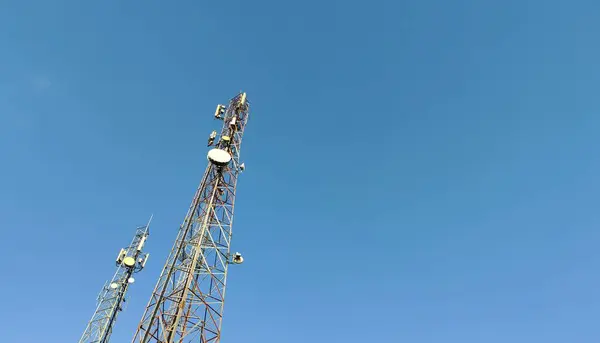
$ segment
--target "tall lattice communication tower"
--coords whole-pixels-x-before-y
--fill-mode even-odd
[[[121,249],[116,260],[117,269],[113,277],[109,282],[105,284],[98,297],[98,303],[96,309],[83,334],[78,343],[107,343],[109,339],[118,314],[122,310],[123,304],[126,300],[126,293],[130,284],[134,282],[133,274],[143,269],[150,255],[143,252],[143,248],[149,234],[150,219],[147,225],[136,229],[136,233],[131,243],[125,248]]]
[[[209,135],[208,146],[215,146],[208,153],[208,164],[179,232],[132,341],[145,343],[154,342],[166,343],[209,342],[219,342],[220,338],[228,267],[230,263],[242,263],[243,259],[240,253],[230,254],[230,248],[237,179],[244,166],[240,161],[240,148],[249,113],[249,104],[245,93],[241,93],[230,100],[229,105],[218,105],[215,114],[216,118],[224,121],[219,137],[215,130]]]

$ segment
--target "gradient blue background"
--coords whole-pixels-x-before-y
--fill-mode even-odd
[[[597,1],[443,1],[84,1],[2,1],[0,10],[0,250],[2,306],[0,324],[3,342],[76,342],[94,309],[96,295],[114,270],[113,261],[119,249],[131,240],[135,227],[155,215],[147,247],[152,255],[147,269],[136,277],[127,310],[120,316],[112,342],[129,342],[206,164],[205,138],[219,123],[212,120],[213,109],[243,88],[254,105],[241,155],[248,168],[239,182],[233,249],[244,253],[247,263],[230,271],[222,342],[247,342],[584,343],[600,341],[599,160],[600,6]]]

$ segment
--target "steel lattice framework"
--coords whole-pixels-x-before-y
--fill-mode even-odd
[[[78,343],[108,343],[112,330],[118,314],[122,310],[122,306],[126,299],[126,293],[130,284],[134,281],[132,275],[145,267],[149,254],[143,252],[143,247],[149,234],[149,222],[147,225],[136,229],[136,233],[130,244],[125,248],[121,249],[116,261],[117,269],[111,281],[105,284],[98,297],[98,303],[96,309],[83,334]]]
[[[215,117],[225,120],[215,148],[209,152],[208,158],[209,162],[183,223],[179,229],[177,237],[132,341],[137,342],[183,343],[188,342],[219,342],[220,337],[228,267],[229,263],[242,263],[241,255],[230,253],[236,186],[239,172],[245,167],[240,162],[240,148],[249,113],[249,105],[244,92],[231,99],[228,106],[218,105]],[[209,146],[215,137],[213,133],[209,139]],[[216,151],[218,155],[213,159],[210,154]]]

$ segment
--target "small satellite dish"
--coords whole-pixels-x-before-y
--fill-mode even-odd
[[[132,257],[128,256],[123,259],[123,264],[128,267],[133,267],[135,264],[135,259]]]
[[[128,284],[129,283],[131,284],[135,282],[135,279],[132,277],[131,276],[128,280]]]
[[[233,260],[232,258],[233,263],[238,264],[242,264],[244,260],[242,256],[239,252],[236,252],[233,256]]]
[[[231,158],[231,156],[227,151],[220,149],[216,148],[209,150],[207,157],[209,161],[216,165],[222,166],[226,165],[230,162]]]
[[[113,282],[113,283],[110,284],[110,288],[113,289],[114,289],[118,288],[118,284]]]

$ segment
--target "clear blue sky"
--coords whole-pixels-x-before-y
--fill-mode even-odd
[[[233,249],[245,254],[247,263],[230,271],[222,342],[298,342],[531,343],[598,342],[600,334],[600,252],[600,164],[599,5],[593,1],[449,1],[445,0],[407,1],[45,1],[4,1],[0,8],[0,263],[2,267],[0,329],[5,342],[76,342],[94,309],[97,292],[114,271],[113,261],[120,247],[130,241],[135,227],[155,215],[147,247],[152,255],[147,269],[137,276],[128,307],[119,320],[112,342],[129,342],[206,164],[206,136],[219,124],[211,119],[215,106],[244,89],[254,105],[241,154],[248,168],[239,183]]]

